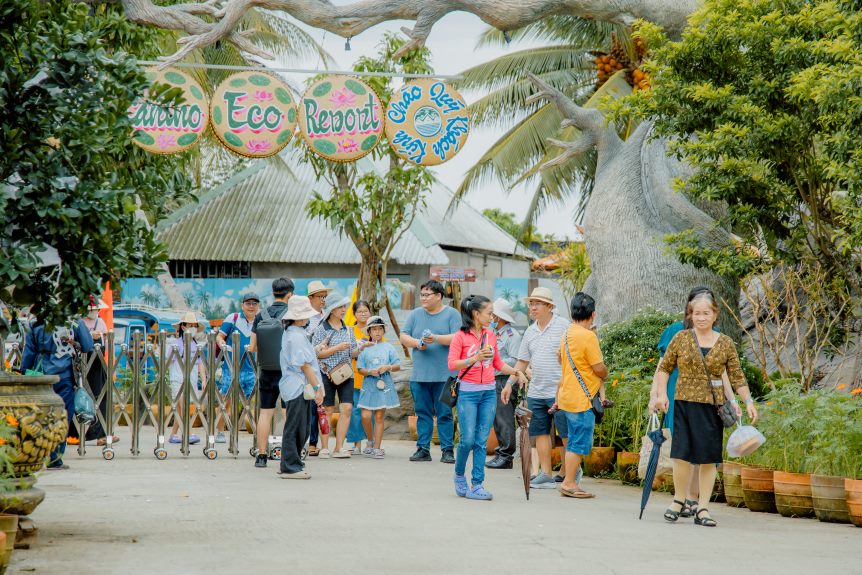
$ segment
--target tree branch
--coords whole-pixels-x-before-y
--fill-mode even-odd
[[[121,0],[129,18],[136,22],[161,28],[185,31],[189,36],[180,50],[165,60],[166,64],[177,61],[193,49],[211,45],[220,40],[234,43],[242,50],[265,57],[270,57],[234,30],[245,12],[254,7],[282,11],[306,24],[345,37],[352,37],[378,24],[393,20],[411,20],[416,23],[412,29],[402,28],[412,40],[396,54],[396,58],[407,51],[423,47],[434,25],[450,12],[461,11],[472,13],[488,24],[501,30],[514,30],[546,17],[557,15],[568,15],[629,25],[641,18],[662,25],[670,37],[678,37],[686,23],[688,15],[698,7],[700,0],[360,0],[348,5],[336,6],[328,0],[230,0],[224,9],[216,11],[213,0],[198,4],[183,4],[171,6],[157,6],[150,0]],[[214,23],[208,22],[197,15],[211,15],[219,20]]]

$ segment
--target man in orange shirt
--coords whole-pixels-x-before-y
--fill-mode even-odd
[[[597,335],[591,328],[595,318],[595,299],[580,291],[571,300],[570,310],[573,322],[562,339],[559,351],[562,368],[562,380],[557,393],[557,404],[566,419],[568,430],[565,459],[565,478],[560,487],[561,496],[579,498],[590,498],[594,495],[584,491],[576,481],[576,474],[584,457],[589,454],[592,446],[595,419],[591,406],[591,398],[600,392],[604,378],[609,374],[604,364]]]

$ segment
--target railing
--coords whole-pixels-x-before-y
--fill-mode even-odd
[[[180,452],[184,457],[191,454],[190,435],[197,420],[205,431],[203,454],[212,461],[218,457],[216,438],[220,421],[224,422],[228,452],[236,458],[240,455],[240,428],[251,428],[253,446],[248,452],[254,457],[257,453],[257,423],[260,411],[258,399],[259,373],[255,354],[248,351],[247,345],[240,353],[240,333],[233,332],[230,343],[223,352],[216,346],[216,332],[209,332],[205,345],[193,346],[191,335],[184,334],[180,345],[169,339],[165,330],[159,333],[154,343],[147,343],[140,332],[132,333],[131,345],[123,344],[115,351],[113,330],[104,335],[104,345],[96,344],[94,353],[82,354],[76,358],[76,381],[91,393],[97,407],[94,425],[100,425],[107,439],[100,452],[105,461],[114,459],[116,449],[111,439],[117,426],[128,425],[131,432],[131,455],[137,457],[147,443],[152,442],[154,457],[159,460],[167,460],[166,433],[168,424],[177,423],[180,440]],[[20,368],[22,357],[21,346],[13,343],[7,351],[5,341],[0,338],[6,368],[14,370]],[[241,366],[251,366],[255,374],[253,391],[247,398],[240,386]],[[87,455],[86,436],[89,426],[74,421],[81,439],[77,451],[82,457]],[[182,380],[175,394],[171,388],[171,365],[182,373]],[[193,375],[199,364],[204,366],[205,383]],[[281,442],[271,448],[269,455],[277,458]],[[219,384],[223,378],[231,380],[223,394]]]

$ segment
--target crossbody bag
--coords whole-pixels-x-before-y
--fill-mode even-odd
[[[601,423],[604,415],[604,407],[598,393],[592,397],[590,394],[588,388],[577,367],[576,366],[570,353],[568,342],[568,332],[567,332],[564,339],[567,358],[576,378],[587,397],[590,403],[592,411],[594,415],[596,424]]]
[[[692,329],[692,335],[696,349],[697,354],[701,357],[703,366],[710,386],[709,390],[713,398],[713,403],[717,410],[718,415],[721,420],[724,427],[729,428],[736,424],[737,420],[737,415],[734,406],[734,401],[725,397],[726,401],[720,405],[715,402],[715,395],[713,389],[717,387],[722,389],[721,393],[724,394],[723,381],[720,379],[716,380],[712,378],[705,360],[705,356],[701,351],[697,336]]]

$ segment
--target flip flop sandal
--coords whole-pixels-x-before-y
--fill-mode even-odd
[[[697,525],[705,526],[709,527],[713,527],[717,526],[717,522],[710,517],[700,518],[700,514],[704,512],[708,513],[708,509],[702,508],[697,511],[695,515],[694,522]]]
[[[679,518],[683,508],[685,507],[685,502],[676,500],[674,498],[673,503],[680,505],[680,511],[674,511],[669,508],[665,511],[664,516],[665,520],[669,522],[676,522]]]
[[[587,499],[596,497],[595,495],[579,489],[577,490],[572,490],[561,487],[560,490],[561,496],[573,498]]]
[[[693,500],[685,499],[685,503],[680,513],[680,517],[687,518],[696,515],[698,506],[698,502]]]

